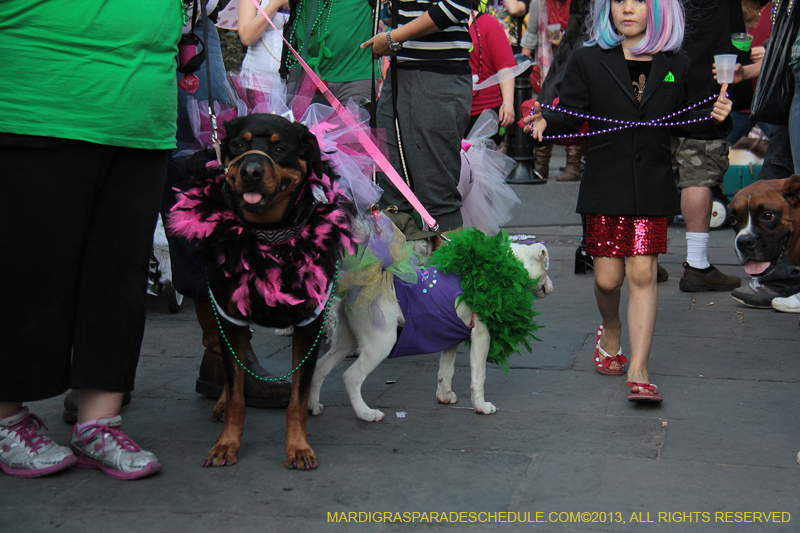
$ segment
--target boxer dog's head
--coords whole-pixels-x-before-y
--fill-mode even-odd
[[[735,248],[738,257],[748,274],[755,276],[762,276],[771,272],[784,254],[788,254],[790,262],[795,266],[800,267],[800,175],[796,174],[787,179],[758,181],[738,191],[729,205],[729,220],[736,233]]]

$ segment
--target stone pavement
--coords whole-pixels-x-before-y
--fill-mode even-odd
[[[535,235],[549,246],[555,294],[537,303],[540,341],[530,353],[512,357],[513,367],[507,375],[494,366],[487,370],[486,397],[501,409],[492,416],[477,415],[470,409],[468,356],[461,352],[453,385],[460,399],[455,406],[438,405],[435,398],[438,359],[431,355],[389,360],[380,365],[363,386],[367,403],[387,413],[382,423],[359,422],[351,409],[340,378],[350,359],[334,370],[322,389],[323,415],[308,419],[309,438],[321,462],[317,471],[303,472],[285,470],[285,419],[283,410],[249,409],[238,466],[211,469],[199,466],[222,427],[210,419],[213,402],[193,392],[202,350],[190,300],[180,314],[169,314],[164,299],[151,298],[134,401],[122,411],[125,431],[158,456],[165,468],[154,477],[132,482],[116,481],[97,471],[73,469],[42,479],[0,478],[0,532],[58,531],[149,532],[473,531],[644,532],[800,532],[800,467],[795,460],[800,444],[800,369],[798,316],[740,307],[725,293],[684,294],[677,289],[685,247],[682,226],[669,226],[669,253],[661,258],[671,277],[659,286],[659,313],[649,371],[665,397],[663,405],[645,406],[628,403],[624,377],[601,376],[592,367],[593,338],[599,319],[592,294],[592,275],[572,274],[580,219],[573,213],[578,184],[551,182],[543,186],[514,186],[523,201],[508,231]],[[259,329],[253,342],[264,366],[277,373],[289,370],[289,339]],[[743,275],[732,250],[732,231],[712,231],[710,257],[724,272]],[[62,397],[31,404],[60,443],[67,443],[70,428],[60,420]],[[386,511],[415,522],[331,522],[328,516],[380,519]]]

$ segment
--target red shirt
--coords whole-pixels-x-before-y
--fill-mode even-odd
[[[512,50],[501,24],[492,15],[480,15],[468,29],[473,43],[473,48],[470,55],[470,65],[473,75],[477,74],[479,84],[502,68],[513,68],[516,64]],[[471,116],[478,115],[484,110],[496,108],[502,104],[502,97],[499,85],[495,85],[473,93]]]
[[[566,29],[569,17],[570,5],[570,0],[546,0],[547,20],[548,24],[560,24],[562,31]]]
[[[761,16],[757,25],[749,30],[748,33],[754,37],[750,47],[760,46],[764,46],[765,41],[769,36],[771,32],[770,7],[770,3],[764,5],[760,12]]]

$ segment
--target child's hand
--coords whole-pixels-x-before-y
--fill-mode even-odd
[[[730,113],[732,109],[732,103],[725,95],[728,87],[728,83],[722,83],[719,96],[714,104],[711,114],[715,121],[720,123],[724,121]]]
[[[506,127],[510,125],[514,122],[514,110],[513,103],[503,102],[499,109],[499,123],[501,127]]]
[[[538,100],[534,105],[532,114],[524,117],[523,122],[525,126],[523,130],[526,134],[532,131],[532,138],[537,141],[541,141],[544,132],[547,126],[547,122],[542,116]]]

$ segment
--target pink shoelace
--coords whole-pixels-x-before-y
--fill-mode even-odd
[[[37,452],[43,446],[52,440],[37,431],[41,428],[48,429],[41,419],[35,414],[30,413],[14,425],[9,427],[9,431],[15,432],[21,439],[33,452]]]
[[[89,443],[98,433],[102,433],[102,445],[104,451],[107,435],[108,433],[124,450],[135,452],[140,451],[140,447],[129,437],[122,431],[109,426],[94,426],[96,429],[86,437],[81,437],[81,440],[84,440],[84,444],[81,449],[81,452],[84,453],[86,447]]]

